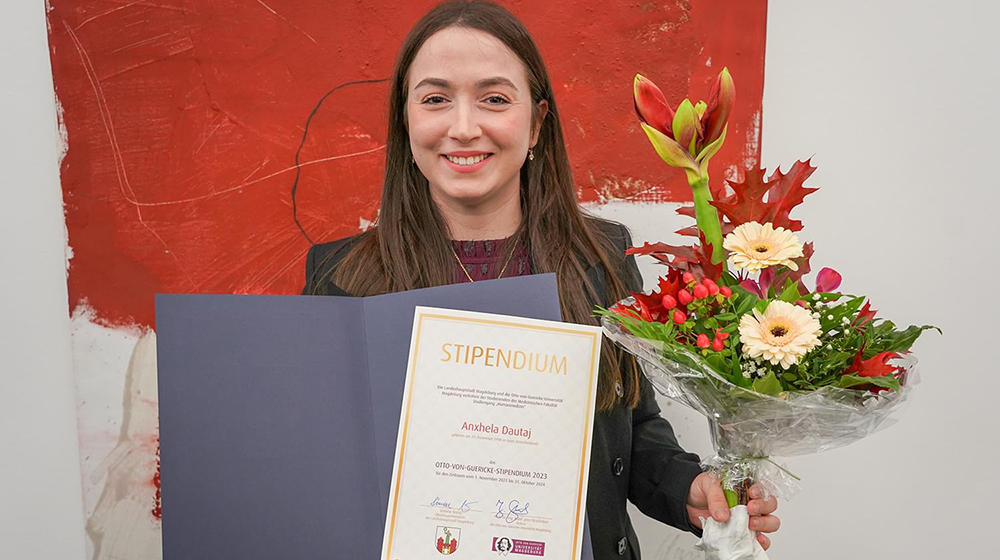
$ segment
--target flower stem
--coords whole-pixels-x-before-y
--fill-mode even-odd
[[[725,254],[722,244],[722,234],[720,220],[716,208],[710,204],[712,197],[708,184],[709,179],[706,173],[690,183],[692,190],[697,226],[704,234],[707,242],[711,244],[713,249],[712,256],[712,264],[722,263],[724,271],[728,270],[725,261]]]

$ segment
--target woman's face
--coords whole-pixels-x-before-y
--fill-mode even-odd
[[[530,147],[534,146],[548,104],[541,102],[538,125],[532,128],[532,103],[525,70],[521,60],[496,38],[482,31],[458,27],[447,27],[428,38],[416,55],[409,70],[408,82],[407,119],[410,144],[417,165],[429,182],[432,200],[439,206],[450,209],[479,207],[485,209],[518,199],[520,184],[519,173]]]

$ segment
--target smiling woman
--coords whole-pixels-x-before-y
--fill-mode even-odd
[[[486,278],[548,272],[556,273],[563,321],[595,325],[594,305],[606,306],[643,287],[634,256],[624,257],[632,239],[624,226],[587,215],[578,204],[555,98],[545,65],[527,29],[505,9],[486,1],[453,1],[438,5],[418,22],[403,41],[390,84],[385,176],[377,224],[364,234],[312,247],[307,258],[305,294],[364,296]],[[630,500],[644,513],[671,526],[699,533],[702,517],[728,518],[728,508],[719,483],[701,470],[698,456],[681,449],[668,422],[661,417],[650,385],[632,360],[604,340],[598,382],[598,414],[595,418],[587,504],[594,559],[640,558],[637,539],[625,508]],[[773,499],[750,502],[761,532],[777,530]],[[767,536],[759,535],[762,546],[769,546]]]
[[[537,140],[541,125],[548,111],[548,103],[544,98],[533,104],[525,68],[517,56],[493,35],[476,29],[453,26],[438,31],[426,41],[413,60],[408,81],[416,84],[409,90],[406,111],[411,150],[416,164],[429,183],[430,196],[442,214],[453,238],[466,239],[498,238],[512,235],[521,222],[520,171]]]

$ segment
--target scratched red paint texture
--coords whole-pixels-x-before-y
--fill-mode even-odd
[[[303,144],[305,121],[327,92],[350,81],[387,79],[404,33],[435,3],[430,1],[380,2],[312,0],[50,0],[49,23],[53,73],[69,147],[61,168],[69,243],[73,250],[68,279],[71,310],[87,301],[102,324],[152,326],[154,292],[297,293],[303,281],[303,260],[310,243],[292,218],[296,152],[302,143],[295,209],[303,229],[316,243],[352,234],[376,214],[384,159],[385,83],[349,85],[334,92],[319,107]],[[757,163],[764,60],[766,0],[703,0],[654,3],[576,0],[539,2],[502,2],[526,24],[540,46],[552,79],[581,200],[685,201],[691,198],[682,174],[661,164],[637,125],[631,103],[632,74],[640,72],[657,82],[670,100],[705,97],[722,65],[729,67],[737,83],[738,99],[725,148],[713,161],[712,175],[718,180],[729,166]]]

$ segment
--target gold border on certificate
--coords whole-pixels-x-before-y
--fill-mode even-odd
[[[425,319],[434,319],[447,321],[488,324],[578,335],[591,338],[591,353],[589,367],[588,394],[592,395],[595,379],[594,363],[599,349],[601,333],[588,330],[540,325],[534,325],[527,322],[520,322],[437,314],[417,308],[414,327],[413,350],[408,368],[412,377],[416,375],[416,367],[421,332]],[[401,492],[401,481],[409,423],[412,396],[415,384],[411,376],[405,397],[405,411],[402,418],[397,463],[395,467],[396,478],[392,486],[393,494],[385,559],[392,560],[392,550],[398,503]],[[583,492],[588,446],[592,438],[587,436],[592,429],[592,422],[584,427],[578,480],[577,503],[574,525],[572,559],[578,558],[577,549],[579,544],[581,509],[583,502]],[[592,418],[593,398],[588,398],[586,418]]]

